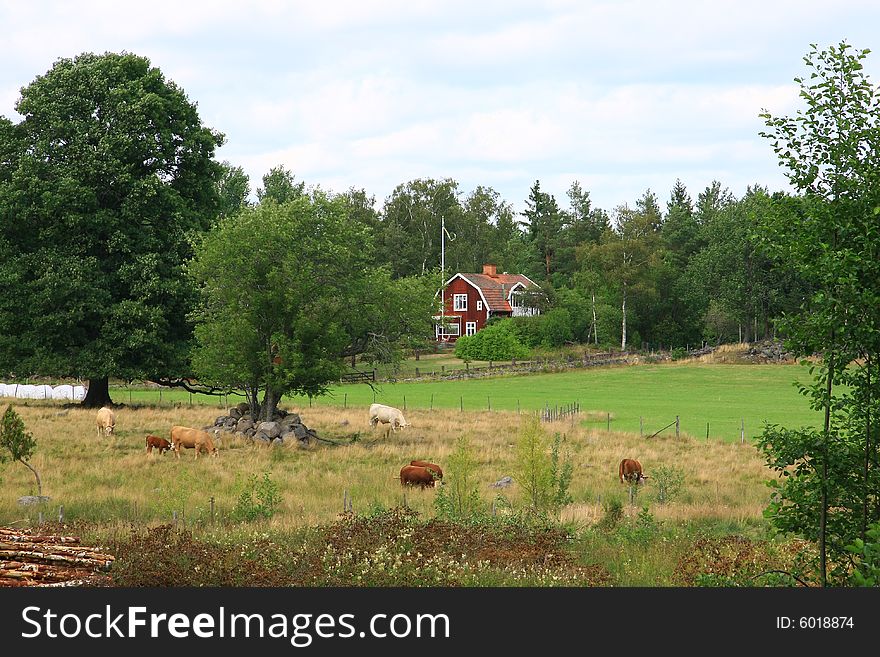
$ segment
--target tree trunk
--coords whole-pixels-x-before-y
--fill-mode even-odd
[[[595,303],[595,293],[593,292],[591,293],[592,305],[592,326],[594,338],[594,344],[598,345],[597,320],[596,310]]]
[[[622,306],[622,328],[621,351],[625,351],[626,349],[627,334],[626,313],[627,289],[626,282],[623,283]]]
[[[824,421],[824,432],[825,442],[822,457],[821,496],[821,502],[819,525],[820,577],[822,587],[827,587],[827,549],[826,542],[828,502],[828,458],[829,454],[828,445],[830,438],[830,428],[831,400],[833,380],[833,367],[834,361],[832,356],[828,362],[828,367],[826,385],[826,393]],[[834,345],[834,331],[832,330],[831,344]]]
[[[871,415],[872,402],[871,395],[871,356],[869,353],[866,358],[866,363],[867,389],[869,397],[865,405],[867,414],[866,419],[866,433],[865,454],[863,476],[863,506],[862,523],[860,535],[863,541],[867,540],[866,535],[869,511],[869,499],[872,493],[869,487],[869,473],[871,442],[871,432],[872,428]]]
[[[42,497],[42,491],[41,480],[39,475],[35,468],[33,468],[30,464],[23,460],[20,460],[21,463],[31,470],[35,477],[37,483],[38,489],[38,496]]]
[[[264,396],[260,413],[260,419],[264,421],[272,421],[272,420],[281,397],[271,386],[267,386]]]
[[[112,405],[112,401],[109,394],[109,377],[93,378],[89,379],[88,389],[85,397],[80,405],[85,408],[98,408]]]

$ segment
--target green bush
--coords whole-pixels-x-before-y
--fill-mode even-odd
[[[866,533],[867,541],[857,538],[853,543],[846,546],[847,551],[855,555],[854,566],[850,579],[852,585],[862,587],[871,587],[880,586],[880,523],[871,523]]]
[[[452,520],[476,517],[483,512],[483,505],[480,498],[476,474],[477,461],[466,437],[459,437],[455,451],[449,456],[442,486],[437,491],[435,498],[435,508],[438,517]]]
[[[248,482],[241,492],[232,513],[233,519],[241,521],[253,521],[261,519],[270,519],[276,512],[281,502],[281,498],[277,490],[277,486],[270,478],[270,473],[264,472],[262,479],[258,481],[256,475],[251,475]]]
[[[558,432],[551,443],[537,417],[530,416],[524,419],[516,447],[515,478],[524,493],[523,500],[526,512],[535,515],[544,515],[557,516],[563,507],[572,501],[569,490],[573,472],[573,466],[569,458],[560,464],[559,452],[562,440]]]
[[[488,326],[471,336],[462,336],[455,342],[455,356],[464,360],[488,360],[497,361],[529,358],[529,349],[519,341],[514,332],[513,327],[507,319]]]

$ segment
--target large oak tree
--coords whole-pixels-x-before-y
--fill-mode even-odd
[[[85,54],[61,60],[23,89],[15,110],[23,117],[19,124],[0,119],[0,372],[22,377],[40,375],[89,379],[86,407],[109,403],[108,378],[139,379],[179,376],[186,372],[192,328],[187,318],[195,294],[183,271],[191,252],[191,237],[209,227],[218,210],[218,184],[223,170],[213,157],[224,137],[201,124],[195,103],[147,59],[130,53]]]

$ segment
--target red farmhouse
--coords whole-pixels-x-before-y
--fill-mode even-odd
[[[455,342],[460,335],[472,335],[484,327],[488,319],[493,316],[517,316],[538,314],[539,310],[523,305],[521,294],[527,289],[533,289],[539,287],[525,275],[517,274],[497,273],[495,264],[485,264],[482,273],[457,273],[446,282],[443,291],[444,316],[442,323],[440,317],[436,317],[435,336],[438,341],[447,342]]]

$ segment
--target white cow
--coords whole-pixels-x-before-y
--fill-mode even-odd
[[[373,403],[370,407],[369,411],[370,421],[370,426],[375,428],[379,423],[388,424],[391,431],[395,431],[399,428],[404,428],[409,426],[400,410],[396,408],[380,404]]]
[[[97,412],[96,419],[96,424],[98,435],[111,435],[115,428],[115,414],[109,407],[103,407]]]

